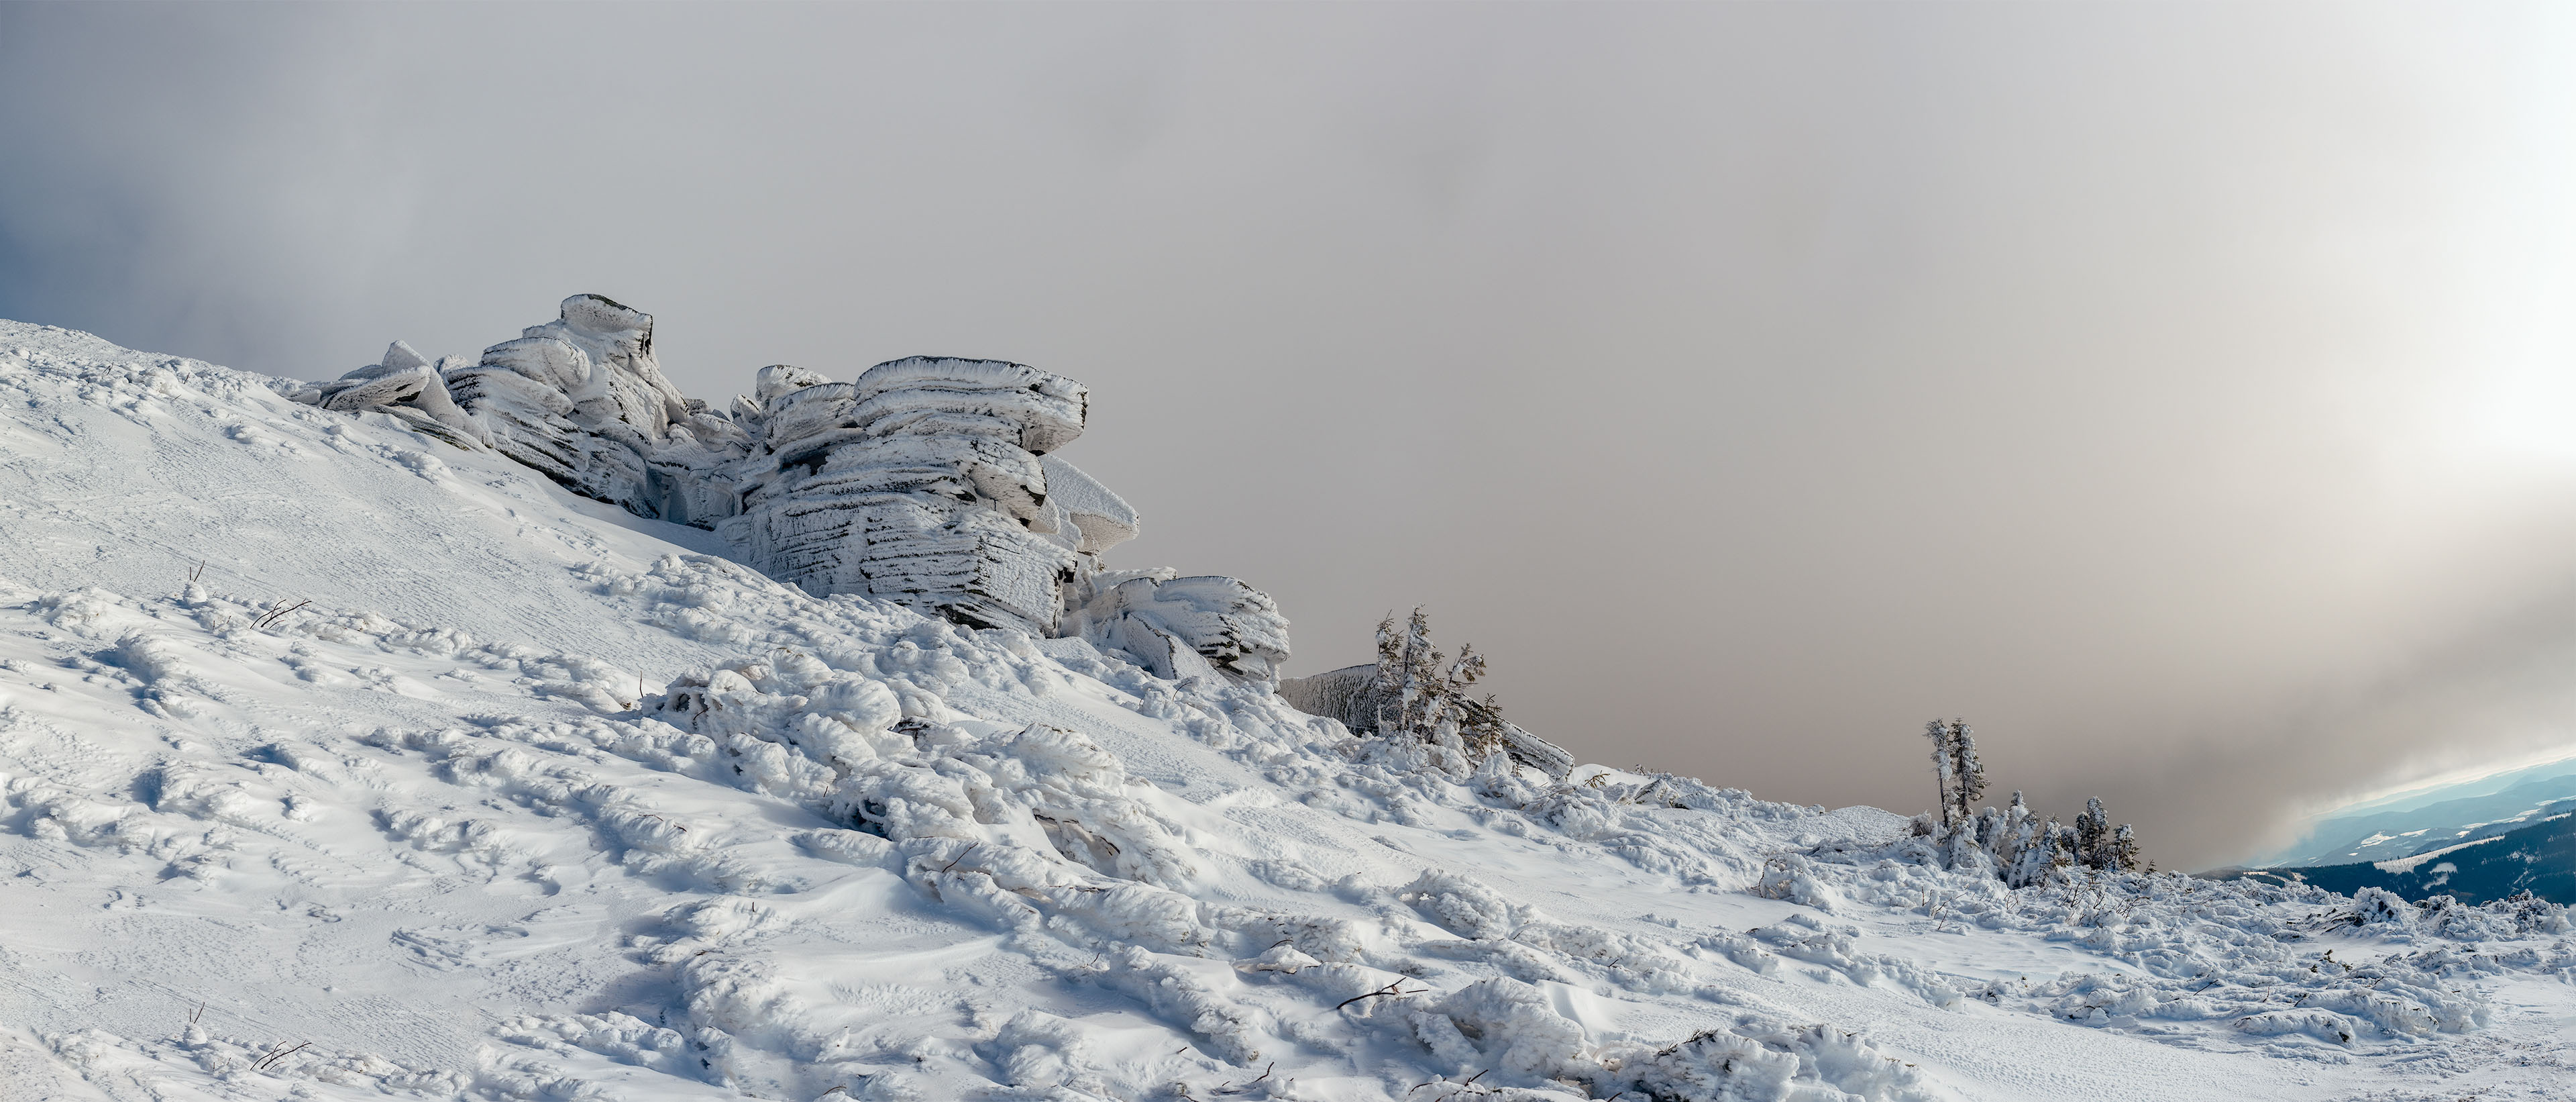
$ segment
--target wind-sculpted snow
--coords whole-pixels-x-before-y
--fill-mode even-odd
[[[0,482],[20,505],[0,561],[0,863],[11,917],[0,955],[0,1081],[44,1097],[134,1099],[824,1099],[1795,1100],[2569,1097],[2564,1035],[2576,974],[2565,909],[2531,901],[2467,909],[2161,876],[2053,877],[2021,890],[1884,811],[1791,806],[1669,775],[1576,766],[1559,776],[1430,744],[1367,737],[1289,706],[1259,677],[1168,670],[1089,637],[967,626],[862,592],[818,597],[718,554],[719,540],[593,505],[479,444],[453,445],[409,415],[287,402],[255,378],[31,327],[0,327]],[[1116,533],[1114,498],[1058,510]]]

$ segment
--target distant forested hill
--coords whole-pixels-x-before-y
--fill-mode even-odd
[[[2245,872],[2238,875],[2271,879],[2299,878],[2331,891],[2349,894],[2368,886],[2378,886],[2415,900],[2447,894],[2466,904],[2480,904],[2525,892],[2561,904],[2576,903],[2576,816],[2562,815],[2499,836],[2398,860]]]

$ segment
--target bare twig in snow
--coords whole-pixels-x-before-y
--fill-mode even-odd
[[[1266,1067],[1262,1075],[1245,1083],[1230,1087],[1217,1089],[1212,1093],[1219,1094],[1236,1094],[1248,1092],[1250,1088],[1267,1079],[1275,1069],[1275,1061]]]
[[[1361,994],[1345,1000],[1333,1009],[1337,1011],[1357,1002],[1373,997],[1388,996],[1408,996],[1424,994],[1424,991],[1406,992],[1399,990],[1403,980],[1399,979],[1383,988]]]
[[[252,1071],[261,1071],[288,1056],[308,1046],[312,1042],[306,1041],[290,1047],[284,1047],[282,1042],[279,1049],[271,1052],[253,1065]]]
[[[255,630],[263,629],[278,621],[285,615],[302,608],[311,603],[308,598],[295,603],[274,608],[254,622],[251,626]]]

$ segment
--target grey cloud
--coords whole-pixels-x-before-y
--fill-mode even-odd
[[[662,360],[686,391],[720,399],[781,360],[839,375],[916,351],[1013,357],[1090,383],[1095,427],[1069,454],[1140,506],[1148,533],[1120,558],[1237,574],[1271,589],[1296,623],[1298,673],[1361,660],[1379,614],[1427,601],[1443,638],[1491,652],[1506,705],[1592,759],[1656,764],[1785,799],[1922,806],[1915,733],[1933,713],[1971,718],[2001,784],[2067,813],[2099,792],[2168,864],[2202,865],[2255,852],[2295,809],[2407,774],[2568,738],[2576,463],[2494,446],[2481,419],[2569,369],[2565,324],[2564,18],[2540,7],[1819,6],[16,7],[0,21],[0,313],[283,375],[332,377],[402,337],[430,355],[473,351],[542,318],[565,293],[597,290],[657,313]]]

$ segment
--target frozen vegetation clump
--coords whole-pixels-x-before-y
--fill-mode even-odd
[[[2112,826],[2101,801],[2093,797],[2072,827],[2033,814],[2017,790],[2006,808],[1974,808],[1987,786],[1971,727],[1962,720],[1928,721],[1924,733],[1932,744],[1931,760],[1939,799],[1937,811],[1914,819],[1913,835],[1931,839],[1952,870],[1986,869],[2013,887],[2040,885],[2073,869],[2130,872],[2139,868],[2139,848],[2132,825]]]
[[[2470,1032],[2489,1024],[2488,1007],[2458,986],[2461,977],[2531,967],[2565,978],[2576,959],[2563,937],[2569,927],[2565,908],[2526,897],[2472,909],[2443,896],[2417,905],[2375,888],[2348,898],[2306,887],[2139,873],[2134,831],[2112,826],[2100,799],[2090,800],[2072,828],[2033,815],[2017,791],[2008,807],[1969,810],[1985,779],[1966,723],[1927,724],[1943,811],[1915,819],[1905,836],[1874,844],[1831,843],[1770,858],[1755,893],[1846,915],[1873,904],[1922,913],[1938,927],[2031,931],[2084,944],[2128,968],[1986,984],[1972,995],[1995,1005],[2017,1005],[2068,1020],[2161,1034],[2179,1022],[2219,1022],[2250,1036],[2299,1036],[2346,1046]],[[2342,930],[2377,928],[2398,944],[2434,943],[2426,948],[2366,960],[2305,951]],[[2483,940],[2557,938],[2547,951],[2481,954]]]
[[[1470,688],[1485,675],[1486,660],[1469,645],[1449,659],[1433,641],[1426,611],[1418,606],[1400,626],[1391,614],[1377,627],[1377,662],[1282,682],[1278,691],[1289,702],[1310,713],[1335,718],[1355,733],[1377,737],[1371,748],[1461,776],[1498,754],[1554,777],[1563,778],[1575,763],[1569,753],[1504,719],[1493,695],[1476,696]]]

